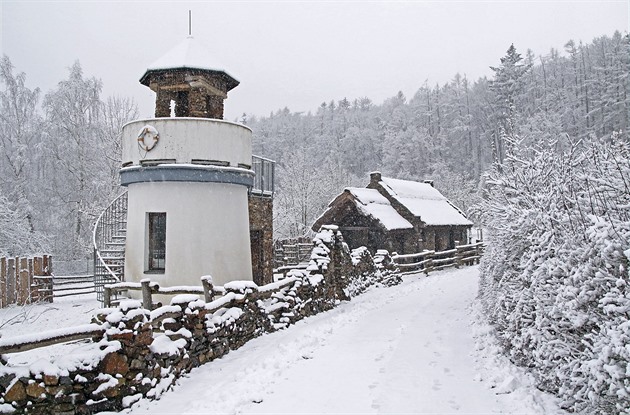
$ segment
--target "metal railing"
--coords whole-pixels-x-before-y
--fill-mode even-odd
[[[255,174],[253,187],[251,191],[252,194],[262,196],[273,197],[274,191],[275,167],[275,161],[258,156],[252,155],[252,169]]]
[[[112,201],[108,207],[101,214],[95,224],[93,232],[94,260],[94,281],[95,289],[98,301],[103,301],[103,289],[104,285],[120,282],[124,281],[124,264],[127,217],[127,193],[126,191]]]

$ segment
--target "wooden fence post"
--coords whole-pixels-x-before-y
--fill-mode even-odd
[[[427,254],[426,259],[426,261],[424,267],[424,272],[427,276],[433,269],[433,256],[434,252]]]
[[[150,284],[150,279],[143,279],[142,281],[141,279],[142,296],[142,300],[143,308],[150,311],[152,310],[152,294]]]
[[[43,263],[42,267],[43,275],[48,276],[52,276],[53,274],[52,261],[52,257],[48,255],[43,255]],[[47,279],[44,288],[48,294],[43,301],[50,303],[54,302],[53,301],[53,279]]]
[[[28,270],[28,259],[24,257],[17,260],[17,264],[19,268],[17,274],[18,278],[18,282],[17,287],[18,287],[17,294],[18,305],[24,305],[30,303],[30,280]]]
[[[202,284],[204,291],[204,299],[206,303],[212,302],[214,299],[214,290],[212,280],[211,278],[203,277],[202,276],[201,282],[202,280]]]
[[[7,301],[6,305],[14,304],[16,300],[15,296],[16,272],[16,262],[15,258],[9,258],[7,261],[7,271],[6,275],[7,281]]]
[[[34,288],[32,291],[32,298],[33,302],[37,302],[42,300],[46,297],[39,291],[43,284],[42,280],[33,278],[34,284]],[[43,276],[43,257],[35,257],[33,260],[33,276]]]
[[[7,306],[7,293],[8,289],[7,274],[7,259],[3,256],[0,260],[0,308],[3,308]]]
[[[111,307],[111,293],[112,289],[108,286],[104,286],[103,297],[103,304],[104,308],[108,308]]]
[[[50,276],[53,272],[52,265],[52,257],[48,255],[44,255],[43,258],[43,262],[44,262],[43,266],[44,268],[43,269],[44,275]]]
[[[36,279],[34,279],[34,258],[28,258],[27,263],[28,272],[29,280],[29,302],[34,304],[37,300],[37,285],[38,283]]]
[[[465,249],[458,246],[455,247],[456,251],[456,252],[454,256],[454,264],[455,268],[458,268],[464,265],[463,261],[463,257],[465,254]]]

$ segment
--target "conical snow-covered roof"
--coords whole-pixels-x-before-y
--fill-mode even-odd
[[[161,57],[149,65],[145,73],[140,80],[141,83],[147,84],[147,78],[150,73],[176,69],[194,69],[206,71],[223,73],[233,81],[230,90],[240,83],[219,66],[213,63],[212,55],[204,45],[192,36],[188,36]]]

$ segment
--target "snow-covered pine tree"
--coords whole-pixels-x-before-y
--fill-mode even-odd
[[[514,153],[514,147],[518,144],[513,141],[518,134],[517,127],[517,118],[519,114],[517,108],[522,108],[521,101],[524,93],[525,81],[525,76],[531,68],[531,64],[523,62],[523,59],[512,43],[508,49],[505,56],[500,59],[501,64],[497,67],[490,67],[494,72],[494,78],[490,85],[491,90],[495,93],[495,115],[497,122],[497,129],[494,135],[494,147],[495,161],[501,165],[504,161],[507,154]]]

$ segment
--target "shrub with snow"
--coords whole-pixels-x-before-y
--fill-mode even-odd
[[[495,325],[502,344],[514,362],[532,369],[541,388],[559,394],[567,408],[592,414],[630,414],[630,295],[629,281],[630,257],[630,145],[614,134],[610,139],[583,144],[574,142],[567,151],[560,153],[550,145],[540,145],[528,154],[514,155],[506,164],[496,167],[486,180],[487,191],[481,207],[484,222],[491,236],[481,267],[480,296],[484,310]]]

